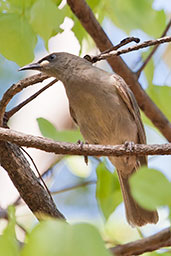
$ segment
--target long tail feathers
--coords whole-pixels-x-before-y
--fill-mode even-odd
[[[144,209],[140,206],[138,204],[133,198],[130,191],[130,187],[128,181],[129,177],[123,177],[121,172],[118,171],[118,174],[120,182],[122,192],[125,205],[126,215],[127,219],[129,224],[133,226],[142,226],[149,223],[157,223],[159,218],[158,215],[157,211],[151,211]]]

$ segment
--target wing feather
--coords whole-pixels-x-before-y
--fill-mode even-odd
[[[115,85],[118,93],[128,108],[129,111],[133,117],[136,123],[138,130],[138,143],[141,144],[146,144],[146,137],[143,124],[141,119],[140,114],[139,108],[135,98],[132,92],[129,88],[128,86],[123,79],[119,76],[113,75],[116,81]],[[139,159],[142,165],[147,165],[147,158],[144,156],[140,156]]]

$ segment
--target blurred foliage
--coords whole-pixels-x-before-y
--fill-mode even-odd
[[[130,33],[131,30],[136,29],[140,29],[144,31],[146,33],[152,36],[157,37],[159,36],[159,27],[162,32],[164,30],[166,22],[166,19],[165,14],[163,10],[159,11],[157,11],[152,8],[153,0],[130,0],[124,1],[124,5],[122,0],[109,0],[111,1],[106,1],[106,8],[108,11],[106,14],[108,13],[109,18],[114,22],[114,24],[122,29],[127,33]]]
[[[0,44],[0,51],[2,55],[8,59],[9,59],[16,62],[20,65],[22,65],[33,60],[34,56],[34,50],[37,41],[36,36],[33,31],[30,25],[27,21],[25,17],[21,16],[16,13],[1,13],[0,16],[0,34],[4,36],[1,37]]]
[[[43,118],[37,118],[37,123],[38,121],[39,128],[43,136],[49,138],[53,139],[57,141],[62,141],[74,143],[79,142],[77,141],[82,140],[82,136],[79,130],[72,130],[58,131],[52,123],[47,120]]]
[[[118,179],[116,176],[116,172],[112,173],[108,170],[103,162],[99,164],[96,170],[97,174],[96,196],[98,203],[99,206],[106,220],[107,220],[110,215],[115,209],[122,201],[122,197],[119,183]]]
[[[80,43],[82,42],[83,38],[87,38],[87,33],[78,20],[73,14],[68,6],[65,6],[61,9],[58,8],[61,2],[60,0],[7,0],[1,1],[0,8],[0,32],[2,36],[0,43],[0,53],[7,58],[16,62],[17,64],[22,65],[32,61],[34,57],[34,49],[37,41],[36,38],[38,34],[44,40],[46,47],[49,39],[51,36],[60,32],[60,26],[63,22],[65,17],[68,16],[74,20],[74,25],[73,30]],[[140,29],[151,36],[159,36],[160,31],[164,30],[166,19],[164,11],[157,11],[152,8],[153,0],[127,0],[123,5],[121,0],[112,0],[106,1],[98,0],[88,1],[87,2],[95,13],[99,21],[102,22],[106,16],[114,22],[114,24],[128,33],[133,29]]]
[[[71,255],[78,256],[82,255],[83,256],[95,255],[104,256],[109,256],[111,255],[105,247],[102,239],[97,229],[91,225],[87,224],[82,224],[70,225],[62,221],[52,220],[54,219],[49,219],[38,224],[27,236],[27,243],[23,247],[19,249],[19,244],[16,239],[15,228],[15,214],[14,208],[10,207],[9,214],[9,220],[8,224],[0,238],[0,255],[17,256],[35,256],[39,255],[44,256],[57,256],[55,255],[66,256]]]
[[[165,205],[171,206],[171,200],[170,202],[171,194],[171,184],[168,180],[164,175],[164,174],[157,170],[148,168],[146,167],[141,167],[136,174],[132,175],[130,179],[131,191],[135,199],[138,201],[141,206],[148,209],[153,210],[160,206],[167,206]]]
[[[27,237],[27,243],[24,247],[21,253],[21,256],[31,256],[29,255],[35,256],[39,255],[44,256],[57,256],[55,255],[66,256],[71,255],[78,256],[82,255],[83,256],[95,255],[104,256],[109,256],[110,254],[105,248],[104,243],[98,232],[95,227],[88,224],[83,224],[69,225],[61,221],[51,220],[47,220],[37,225]]]
[[[0,237],[0,255],[17,256],[19,255],[19,245],[16,238],[15,229],[16,220],[15,219],[15,210],[11,205],[8,209],[8,218],[9,216],[8,224],[3,233]]]
[[[153,59],[151,59],[144,71],[148,82],[148,86],[146,90],[147,93],[153,101],[166,116],[170,121],[171,119],[171,110],[170,112],[171,106],[171,89],[169,86],[161,85],[163,86],[154,85],[153,82],[154,72],[155,68]],[[145,123],[151,126],[153,126],[151,122],[151,121],[146,118],[145,118],[142,120],[146,122]],[[148,55],[150,51],[148,51],[142,54],[142,58],[145,59]]]

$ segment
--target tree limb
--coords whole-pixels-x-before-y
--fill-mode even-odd
[[[37,217],[37,218],[41,219],[42,215],[49,215],[57,218],[64,219],[64,217],[56,207],[53,201],[47,192],[40,183],[39,179],[35,175],[33,171],[32,171],[28,162],[18,146],[10,143],[1,141],[0,144],[0,155],[1,165],[7,172],[10,178],[24,200],[30,209]]]
[[[160,110],[154,103],[142,88],[137,80],[137,76],[131,71],[121,58],[115,56],[115,57],[108,59],[108,61],[114,71],[122,77],[130,87],[133,92],[140,107],[144,112],[145,114],[160,131],[167,140],[171,142],[171,124],[165,116]],[[111,42],[108,38],[106,34],[96,19],[92,11],[84,0],[67,0],[67,2],[70,7],[72,11],[77,17],[80,21],[83,26],[93,39],[100,51],[105,51],[113,46]]]
[[[18,93],[22,91],[25,88],[31,85],[41,82],[46,79],[48,78],[48,76],[44,74],[40,73],[39,74],[31,76],[32,77],[25,78],[21,80],[17,83],[12,85],[4,94],[0,102],[0,126],[3,126],[3,120],[6,108],[11,99]]]
[[[115,255],[120,256],[120,255],[125,256],[138,255],[142,254],[146,252],[151,252],[161,248],[171,246],[171,229],[169,228],[167,228],[163,230],[154,235],[136,241],[121,245],[117,245],[116,247],[110,248],[110,250],[114,256]]]
[[[50,87],[59,80],[55,79],[53,80],[42,88],[28,98],[13,108],[9,111],[4,114],[6,114],[7,122],[11,116],[12,116],[27,104],[33,100],[43,92]]]
[[[8,141],[17,145],[22,146],[36,148],[47,152],[51,152],[57,154],[75,155],[104,156],[111,156],[134,155],[171,155],[171,143],[147,145],[143,144],[135,144],[132,149],[127,148],[127,146],[123,145],[114,145],[116,146],[108,145],[99,145],[85,144],[81,145],[72,143],[60,142],[55,141],[51,139],[46,138],[37,136],[29,135],[9,129],[4,128],[0,128],[0,141]]]
[[[86,60],[89,56],[89,58],[88,60],[93,63],[97,62],[98,61],[102,60],[116,56],[118,56],[122,54],[129,53],[129,52],[138,50],[144,48],[154,45],[159,45],[159,44],[171,42],[171,36],[167,36],[158,39],[145,41],[142,43],[137,44],[133,46],[131,46],[127,48],[119,50],[114,50],[112,49],[111,51],[109,50],[103,52],[98,55],[94,56],[86,55]],[[113,48],[115,48],[114,46]]]

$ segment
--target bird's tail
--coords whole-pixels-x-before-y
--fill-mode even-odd
[[[118,173],[118,174],[122,192],[125,206],[127,220],[130,225],[135,226],[142,226],[149,223],[157,223],[159,218],[158,215],[157,211],[151,211],[144,209],[140,206],[138,204],[133,198],[130,191],[130,187],[128,181],[130,175],[126,177],[125,178],[119,170]]]

